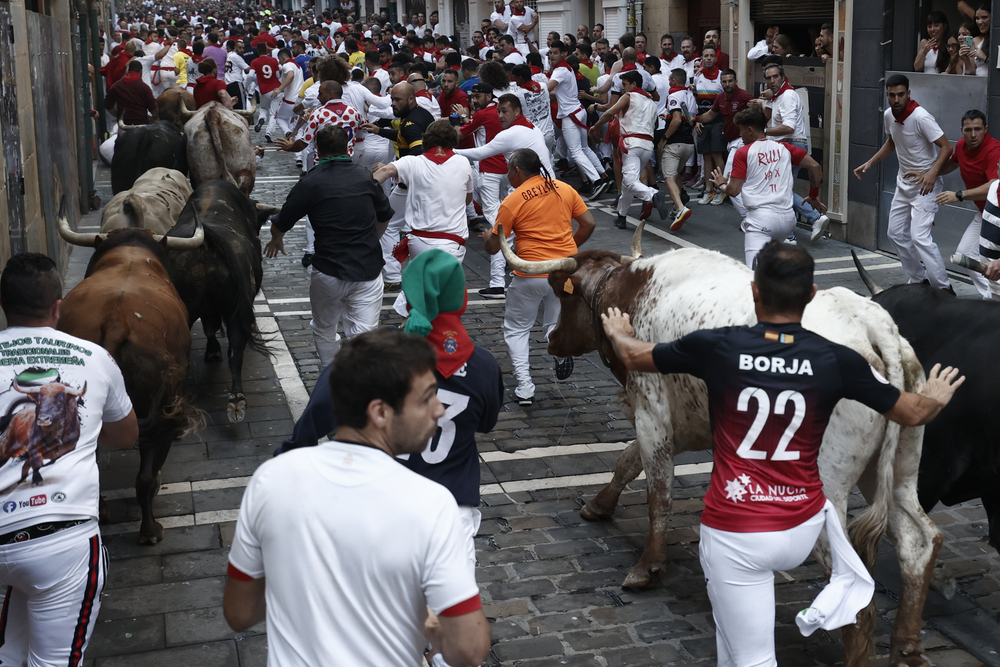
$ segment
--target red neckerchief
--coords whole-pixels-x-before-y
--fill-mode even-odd
[[[709,80],[714,80],[718,78],[719,74],[719,70],[718,66],[714,66],[711,68],[701,68],[700,74]]]
[[[389,63],[387,63],[381,66],[378,68],[384,71],[388,71],[388,67]]]
[[[635,63],[624,63],[619,73],[628,71],[637,70],[637,67]]]
[[[120,79],[121,82],[126,83],[141,78],[141,72],[130,72]]]
[[[519,11],[515,9],[511,6],[510,8],[513,15],[518,16],[524,16],[526,12],[524,7]]]
[[[190,57],[194,58],[194,54],[187,48],[183,49],[178,49],[178,52],[184,53]]]
[[[412,49],[413,52],[415,56],[419,56],[422,58],[425,52],[423,48],[421,47],[417,47]]]
[[[197,64],[201,62],[205,59],[205,56],[191,55],[191,58],[194,63]]]
[[[583,59],[579,61],[579,65],[582,67],[586,67],[591,68],[593,67],[593,63],[588,57],[587,59]]]
[[[519,115],[512,121],[511,126],[518,125],[527,127],[530,129],[536,127],[523,115]]]
[[[647,58],[649,54],[644,52],[637,52],[636,56],[638,64],[639,63],[644,63],[645,59]]]
[[[680,86],[675,86],[671,85],[669,89],[668,94],[672,94],[679,91],[685,90],[687,87],[682,85]]]
[[[574,71],[575,77],[578,81],[581,81],[585,79],[584,75],[577,70],[578,71]]]
[[[535,81],[530,81],[525,84],[519,84],[519,87],[534,93],[541,93],[541,87],[539,83]]]
[[[895,118],[895,122],[903,125],[905,121],[909,116],[919,105],[912,99],[910,99],[907,106],[901,114],[897,115],[895,111],[892,112]]]
[[[690,62],[695,59],[700,57],[698,53],[696,51],[690,58],[686,57],[685,58],[685,62]]]
[[[536,75],[542,72],[542,68],[534,66],[529,66],[530,71],[532,76]]]
[[[560,67],[564,67],[572,72],[573,70],[568,64],[566,59],[564,59],[559,62],[550,70],[550,74]]]
[[[415,93],[415,97],[422,97],[430,99],[434,99],[432,97],[426,89],[419,91]]]
[[[630,94],[637,93],[646,97],[649,99],[652,99],[650,95],[645,91],[638,87],[634,87],[632,91],[630,91]]]
[[[431,322],[432,328],[426,339],[432,346],[437,354],[436,369],[444,378],[449,378],[466,363],[473,354],[474,346],[460,318],[466,308],[465,304],[460,310],[450,313],[441,313]],[[466,295],[466,305],[468,300],[468,295]]]
[[[147,46],[151,44],[157,43],[156,40],[150,40],[144,43],[147,45]]]
[[[661,55],[660,58],[669,62],[673,60],[676,56],[676,52],[672,51],[668,54],[666,51],[661,51]]]
[[[441,165],[450,158],[455,155],[454,151],[451,149],[442,149],[440,146],[432,150],[422,153],[422,155],[437,165]]]

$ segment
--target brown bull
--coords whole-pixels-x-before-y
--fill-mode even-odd
[[[59,382],[53,382],[37,387],[21,388],[15,379],[13,389],[26,395],[30,402],[28,406],[15,414],[0,438],[0,466],[4,466],[9,459],[19,457],[25,460],[19,484],[27,479],[29,469],[33,471],[32,482],[37,485],[43,481],[40,470],[76,448],[80,432],[80,424],[78,416],[78,402],[86,394],[86,382],[81,390],[74,390]]]
[[[185,121],[183,113],[185,108],[196,108],[196,103],[191,93],[183,89],[174,87],[165,91],[157,98],[158,116],[159,120],[166,120],[177,124],[182,129]]]
[[[184,395],[191,341],[187,311],[171,280],[167,248],[198,247],[205,238],[200,227],[190,239],[159,237],[144,229],[119,229],[104,235],[78,234],[70,230],[68,222],[60,216],[59,227],[61,236],[70,243],[96,247],[84,279],[63,299],[59,330],[103,346],[112,355],[122,372],[126,388],[139,421],[140,468],[136,480],[136,495],[142,514],[140,542],[155,543],[163,538],[163,527],[153,518],[152,503],[159,488],[160,472],[173,440],[198,424],[198,412],[187,403]]]

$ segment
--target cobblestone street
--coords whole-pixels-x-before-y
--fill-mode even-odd
[[[540,328],[532,334],[532,373],[537,387],[534,406],[522,409],[514,398],[510,362],[502,336],[503,300],[483,300],[477,292],[488,284],[489,260],[477,238],[471,238],[465,263],[470,303],[463,320],[473,340],[494,352],[505,372],[506,402],[494,432],[479,436],[483,522],[477,539],[478,579],[494,642],[488,665],[570,665],[574,666],[715,665],[715,640],[711,611],[698,559],[699,515],[712,464],[709,452],[679,455],[668,541],[668,562],[657,589],[626,591],[620,585],[645,545],[648,523],[643,478],[628,485],[613,521],[592,523],[580,518],[581,498],[591,497],[610,479],[617,454],[636,436],[617,403],[618,384],[594,353],[578,360],[570,380],[557,383]],[[163,541],[151,547],[138,544],[139,509],[133,494],[139,452],[100,452],[102,490],[112,516],[102,530],[111,558],[110,574],[86,664],[104,667],[265,666],[267,638],[265,625],[234,635],[221,616],[226,562],[241,496],[251,474],[290,433],[320,372],[309,326],[308,276],[300,264],[305,235],[301,222],[285,237],[289,255],[265,261],[264,288],[256,303],[258,327],[269,338],[270,359],[248,349],[243,374],[248,406],[245,422],[230,425],[225,415],[230,373],[225,364],[204,364],[205,337],[196,323],[189,386],[208,423],[202,431],[173,444],[153,511],[166,529]],[[930,515],[946,535],[940,558],[944,572],[957,578],[958,593],[949,601],[932,592],[925,609],[924,643],[930,659],[939,667],[1000,666],[1000,557],[987,543],[986,515],[978,501],[947,508],[940,506]],[[826,583],[820,568],[810,559],[803,566],[777,575],[777,658],[782,666],[837,665],[844,660],[839,630],[802,638],[793,620]],[[642,240],[646,257],[682,246],[708,248],[742,259],[743,240],[736,211],[727,203],[720,207],[699,206],[679,234],[670,234],[654,213]],[[868,295],[850,259],[850,247],[826,238],[810,244],[808,230],[798,229],[798,238],[817,258],[819,288],[840,285]],[[890,543],[885,540],[877,568],[878,651],[885,656],[899,591],[899,569]],[[268,148],[253,196],[264,204],[279,205],[297,177],[292,157]],[[586,246],[628,253],[636,219],[626,232],[613,227],[610,196],[593,207],[598,228]],[[881,285],[904,282],[903,270],[893,256],[866,252],[860,254]],[[82,279],[89,251],[74,247],[66,288]],[[99,170],[98,189],[104,202],[111,198],[108,169]],[[390,306],[395,294],[385,300],[383,325],[400,322]],[[82,231],[97,231],[100,212],[85,217]],[[961,296],[975,292],[967,282],[954,283]],[[856,492],[851,507],[864,506]]]

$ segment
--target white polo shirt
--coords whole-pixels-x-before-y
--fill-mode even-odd
[[[575,74],[572,70],[565,67],[556,67],[550,75],[550,80],[556,81],[557,85],[554,90],[558,108],[557,119],[562,119],[568,116],[573,112],[581,108]]]
[[[426,643],[422,630],[428,606],[435,614],[478,596],[473,564],[468,555],[468,537],[452,494],[444,487],[410,471],[381,450],[361,445],[332,441],[313,447],[297,449],[265,462],[255,472],[243,496],[229,561],[231,577],[265,578],[270,667],[308,667],[316,665],[420,665]]]
[[[473,170],[468,160],[456,154],[439,165],[424,155],[404,156],[393,162],[398,174],[397,181],[408,187],[405,212],[406,230],[445,232],[468,239],[468,224],[465,210],[467,194],[473,192]],[[429,152],[438,150],[430,148]]]
[[[772,115],[767,127],[771,128],[782,125],[792,128],[792,134],[774,138],[780,141],[786,141],[794,139],[803,140],[808,139],[808,128],[801,99],[794,89],[789,88],[771,100],[769,104],[772,111]]]
[[[884,111],[884,122],[886,133],[890,135],[894,143],[899,166],[900,179],[907,171],[924,171],[930,168],[937,159],[938,149],[934,142],[943,136],[943,132],[933,116],[922,107],[917,106],[901,125],[896,120],[890,107]]]

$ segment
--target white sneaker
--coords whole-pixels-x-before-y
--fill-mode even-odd
[[[711,203],[714,197],[714,196],[710,191],[706,190],[702,196],[698,201],[699,205],[707,205]]]
[[[791,245],[797,245],[797,239],[793,231],[782,242]]]
[[[726,195],[720,191],[715,195],[710,202],[710,205],[715,206],[721,205],[725,201]]]
[[[814,241],[824,233],[828,227],[830,220],[825,214],[819,216],[812,224],[811,240]]]
[[[518,401],[519,405],[526,406],[532,406],[535,389],[535,385],[530,380],[519,383],[514,392],[514,396]]]

